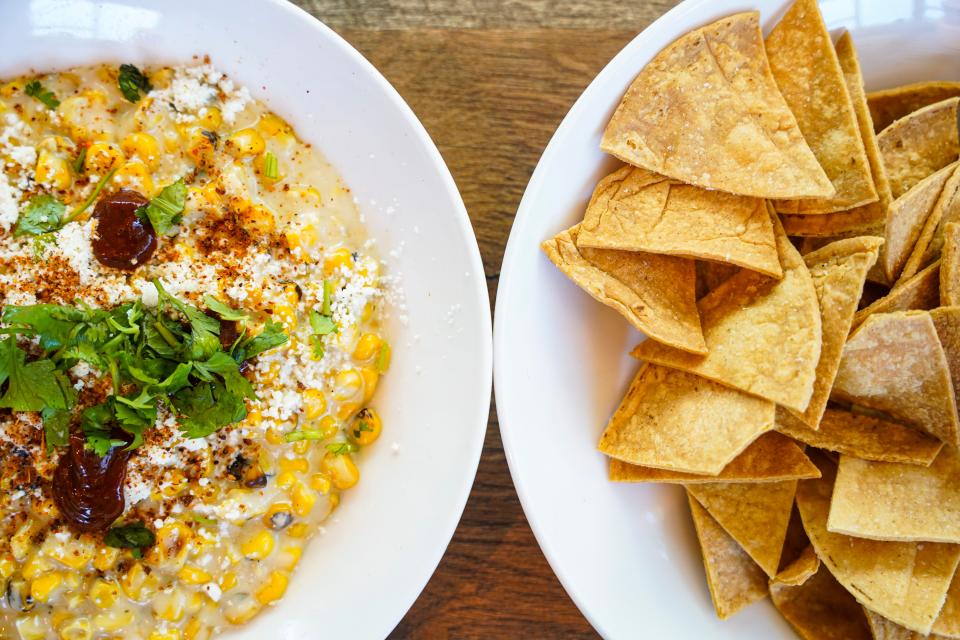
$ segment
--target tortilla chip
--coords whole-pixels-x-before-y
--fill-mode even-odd
[[[940,257],[944,241],[944,225],[956,220],[960,219],[960,170],[956,170],[960,164],[954,164],[955,168],[946,182],[927,220],[901,273],[900,278],[910,277]]]
[[[960,95],[960,82],[942,81],[928,81],[872,92],[867,97],[870,112],[876,131],[881,131],[897,120],[926,106]]]
[[[810,446],[864,459],[885,462],[897,462],[928,466],[944,446],[942,442],[916,429],[878,418],[837,409],[827,408],[817,431],[812,430],[781,408],[776,415],[776,430]]]
[[[632,464],[691,473],[716,475],[761,434],[772,429],[775,409],[773,404],[687,373],[647,364],[640,369],[601,438],[598,449],[607,455]]]
[[[958,105],[960,98],[955,97],[920,109],[895,122],[881,132],[877,138],[894,199],[898,198],[923,179],[956,161],[960,152],[960,135],[958,131]]]
[[[959,444],[957,410],[947,361],[930,314],[924,310],[871,315],[850,337],[844,349],[833,392],[836,398],[883,412],[895,419],[914,425],[940,440],[955,446]]]
[[[856,235],[881,235],[885,218],[885,214],[878,203],[874,203],[846,211],[819,215],[791,214],[781,213],[780,218],[786,233],[790,236],[807,237],[842,237]]]
[[[657,176],[643,169],[626,166],[600,180],[590,202],[577,241],[579,247],[640,251],[730,263],[778,278],[782,275],[771,222],[764,200],[708,190],[663,178],[657,181]]]
[[[802,557],[809,546],[810,548],[810,542],[803,527],[802,520],[795,503],[794,503],[781,556],[779,573],[784,571],[792,564]]]
[[[797,480],[769,483],[725,483],[697,484],[687,487],[688,494],[693,496],[723,528],[748,554],[769,577],[776,575],[796,492]]]
[[[731,16],[682,36],[655,56],[631,84],[603,134],[600,148],[626,162],[690,184],[731,193],[762,198],[831,197],[834,190],[803,137],[771,74],[759,25],[759,13],[754,11]]]
[[[864,608],[863,610],[867,618],[874,640],[948,640],[946,636],[939,635],[935,633],[927,635],[914,632],[891,621],[868,609]]]
[[[844,345],[849,334],[865,282],[866,274],[876,261],[883,241],[877,237],[866,236],[837,241],[805,255],[803,259],[809,269],[818,297],[822,329],[822,349],[817,367],[813,394],[805,411],[796,413],[797,417],[811,429],[817,429],[828,401],[841,358]]]
[[[736,265],[701,261],[697,261],[697,296],[698,300],[711,291],[715,289],[732,277],[742,269]]]
[[[720,619],[726,619],[753,602],[764,598],[767,594],[767,578],[763,571],[750,558],[735,540],[726,533],[723,529],[696,500],[688,493],[688,501],[700,545],[709,591],[717,614]]]
[[[953,306],[960,305],[960,223],[951,222],[944,226],[944,231],[940,273],[940,292],[941,304],[945,306]]]
[[[857,328],[870,316],[877,313],[888,313],[900,311],[919,310],[930,310],[940,305],[940,262],[937,261],[909,279],[900,282],[885,296],[876,300],[868,306],[858,311],[854,318],[853,329]]]
[[[797,0],[766,38],[766,47],[772,73],[808,144],[837,192],[829,198],[803,201],[777,201],[775,208],[785,213],[820,214],[845,210],[877,201],[878,196],[845,77],[830,35],[820,13],[816,0]]]
[[[896,463],[868,461],[841,455],[828,521],[828,529],[832,532],[879,540],[943,542],[960,543],[960,459],[953,447],[945,447],[929,467]]]
[[[598,301],[618,311],[636,328],[653,339],[686,351],[705,353],[706,349],[695,304],[695,266],[693,261],[655,254],[587,249],[580,249],[575,245],[580,226],[574,226],[542,244],[542,249],[561,271]]]
[[[946,600],[934,625],[932,631],[937,634],[952,638],[960,638],[960,570],[958,570],[953,579],[949,588]]]
[[[833,575],[862,605],[907,628],[922,633],[929,632],[944,602],[950,581],[960,560],[960,546],[952,544],[878,541],[852,537],[827,531],[827,523],[836,471],[835,465],[819,455],[815,460],[824,476],[820,479],[799,481],[797,502],[806,531],[821,560]]]
[[[612,458],[609,467],[609,480],[616,482],[649,482],[686,484],[728,482],[772,482],[819,477],[819,471],[807,457],[801,448],[789,438],[770,431],[760,436],[741,453],[725,466],[718,476],[700,475],[632,465]]]
[[[784,275],[779,282],[750,271],[741,271],[698,302],[705,339],[709,352],[707,356],[696,356],[649,341],[640,344],[631,354],[635,357],[696,374],[799,411],[805,410],[811,398],[821,344],[821,319],[813,280],[802,258],[784,234],[778,222],[774,221],[778,250]]]
[[[927,221],[932,215],[946,184],[956,168],[957,164],[951,164],[924,179],[895,201],[890,207],[884,232],[886,243],[881,252],[880,263],[888,282],[895,282],[901,277],[901,273],[923,230]],[[910,277],[914,273],[904,273],[904,277]]]
[[[869,640],[871,636],[863,611],[856,601],[819,561],[812,549],[806,552],[792,565],[770,583],[771,600],[781,614],[804,640]]]
[[[960,387],[960,307],[940,307],[929,311],[946,358],[954,391]]]

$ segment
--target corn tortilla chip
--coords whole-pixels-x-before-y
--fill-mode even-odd
[[[941,307],[931,310],[930,314],[946,358],[954,391],[960,387],[960,307]]]
[[[646,170],[628,166],[621,168],[601,180],[593,194],[580,229],[577,246],[655,253],[730,263],[775,277],[782,276],[772,225],[764,200],[708,190],[666,179],[656,182],[655,175]]]
[[[776,429],[781,433],[813,447],[868,460],[926,465],[931,463],[943,447],[943,442],[916,429],[875,417],[827,407],[817,431],[811,429],[784,410],[778,409],[776,416]]]
[[[772,429],[775,409],[773,404],[687,373],[649,364],[641,368],[601,437],[599,450],[609,456],[633,464],[690,473],[716,475],[761,434]]]
[[[775,208],[783,213],[822,214],[845,210],[878,201],[878,196],[845,77],[830,35],[820,13],[816,0],[797,0],[766,38],[766,47],[772,73],[808,144],[837,192],[829,198],[798,201],[778,201]]]
[[[794,504],[789,523],[783,550],[781,554],[780,567],[778,575],[803,556],[806,551],[810,546],[810,542],[803,527],[802,520],[795,503]]]
[[[922,232],[927,221],[933,213],[947,182],[958,165],[954,163],[925,178],[893,203],[889,210],[884,232],[886,243],[881,252],[880,262],[887,282],[895,282],[901,277],[901,273]],[[904,277],[910,277],[914,273],[904,273]]]
[[[804,640],[870,640],[870,632],[862,609],[856,601],[819,561],[813,551],[805,551],[798,560],[784,571],[783,580],[780,575],[770,583],[771,600],[784,618]]]
[[[857,312],[854,318],[853,329],[857,328],[869,317],[874,314],[913,310],[930,310],[940,305],[940,261],[937,261],[914,276],[897,284],[887,295],[876,300],[866,307]]]
[[[949,588],[946,600],[934,625],[932,631],[937,634],[941,634],[946,637],[955,638],[960,638],[960,570],[958,570],[953,579]]]
[[[948,364],[930,314],[924,310],[871,315],[850,337],[844,349],[833,392],[834,397],[885,413],[893,418],[913,425],[951,445],[959,445],[957,412]]]
[[[660,340],[677,348],[697,353],[705,353],[706,349],[695,304],[695,266],[693,261],[674,257],[643,253],[578,248],[576,244],[579,228],[576,226],[543,243],[542,249],[560,270],[595,299],[616,310],[636,328],[655,340]]]
[[[853,235],[877,235],[882,234],[885,215],[878,203],[874,203],[846,211],[819,215],[791,214],[781,213],[780,217],[785,231],[789,236],[808,237],[845,237]]]
[[[929,632],[944,602],[950,581],[960,560],[960,546],[952,544],[878,541],[852,537],[827,531],[827,522],[836,471],[835,465],[819,455],[815,460],[824,476],[820,479],[799,481],[797,501],[805,529],[820,559],[833,575],[862,605],[907,628],[922,633]]]
[[[802,257],[810,272],[818,297],[822,329],[822,349],[817,367],[813,394],[805,411],[794,414],[809,428],[817,429],[827,404],[840,362],[844,345],[849,334],[863,289],[867,273],[876,261],[883,241],[877,237],[867,236],[836,241]]]
[[[601,149],[629,163],[692,185],[743,195],[764,198],[831,197],[835,191],[804,139],[771,74],[760,29],[758,11],[734,15],[684,35],[656,55],[631,84],[603,134]]]
[[[955,168],[946,182],[931,213],[928,217],[917,241],[901,273],[900,278],[908,278],[940,257],[944,241],[944,226],[960,218],[960,175],[959,164],[954,164]]]
[[[953,97],[960,96],[960,82],[942,81],[927,81],[868,93],[867,100],[871,115],[876,131],[881,131],[897,120],[924,107]]]
[[[832,532],[878,540],[945,542],[960,543],[960,460],[952,447],[945,447],[929,467],[897,463],[869,461],[841,455],[828,521],[828,529]]]
[[[803,260],[775,220],[778,250],[785,276],[778,281],[747,271],[740,272],[698,302],[705,339],[710,354],[704,356],[691,355],[647,340],[633,351],[635,357],[696,374],[799,411],[805,410],[811,398],[821,347],[821,319],[813,281]]]
[[[944,226],[944,232],[940,272],[940,294],[941,304],[945,306],[953,306],[960,305],[960,223],[951,222]]]
[[[687,487],[688,492],[703,506],[714,519],[748,554],[768,576],[773,577],[777,572],[796,492],[797,480],[768,483],[727,483],[695,484]]]
[[[742,269],[736,265],[711,262],[697,261],[697,282],[698,300],[711,291],[717,288],[724,282],[732,277]]]
[[[864,613],[866,614],[869,626],[875,640],[947,640],[947,637],[933,633],[928,635],[914,632],[893,622],[864,607]]]
[[[726,619],[753,602],[764,598],[767,594],[767,578],[763,571],[750,558],[735,540],[726,533],[723,529],[695,499],[688,492],[688,501],[700,546],[709,590],[714,607],[719,618]]]
[[[802,449],[789,438],[770,431],[760,436],[723,468],[718,476],[700,475],[633,465],[614,459],[610,459],[609,480],[616,482],[649,482],[685,484],[727,482],[772,482],[819,477],[819,471],[804,453]]]
[[[895,122],[881,132],[877,138],[890,184],[893,197],[898,198],[923,179],[956,161],[960,152],[960,135],[958,131],[958,105],[960,98],[955,97],[920,109]]]

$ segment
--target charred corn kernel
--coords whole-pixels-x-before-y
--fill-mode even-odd
[[[282,598],[287,588],[289,578],[287,573],[283,571],[273,571],[268,577],[267,581],[256,593],[256,598],[260,603],[265,605],[276,601]]]
[[[208,167],[213,164],[216,148],[216,142],[217,138],[209,133],[205,133],[201,127],[191,127],[184,130],[182,133],[187,142],[187,155],[200,167]]]
[[[233,154],[237,156],[254,156],[262,153],[265,149],[265,143],[262,136],[255,129],[249,128],[238,130],[227,139],[227,149]]]
[[[317,495],[310,489],[302,483],[298,482],[291,488],[291,495],[294,513],[299,516],[303,517],[308,515],[314,507],[317,500]]]
[[[93,563],[94,568],[100,571],[106,571],[112,568],[120,557],[120,550],[114,547],[100,546],[94,554]]]
[[[352,441],[361,446],[366,446],[376,441],[380,436],[382,429],[382,424],[379,416],[374,409],[368,407],[361,410],[353,420],[347,431],[347,435]]]
[[[334,379],[334,385],[335,387],[334,396],[338,401],[347,400],[355,397],[361,390],[363,383],[363,379],[359,372],[354,369],[347,369],[337,373]]]
[[[249,559],[261,560],[267,557],[274,550],[275,542],[273,534],[268,531],[260,531],[241,545],[241,550],[245,557]]]
[[[43,186],[60,190],[68,188],[72,183],[72,177],[70,167],[66,159],[55,153],[42,148],[38,155],[35,171],[35,178],[36,182]]]
[[[208,130],[216,130],[221,126],[223,121],[222,117],[222,113],[220,109],[216,107],[209,107],[202,110],[199,116],[199,124]]]
[[[292,571],[299,562],[302,556],[302,548],[297,546],[287,546],[282,549],[280,560],[280,565],[287,571]]]
[[[16,567],[16,563],[11,554],[5,554],[0,556],[0,578],[9,578],[13,573]]]
[[[263,518],[264,524],[272,529],[282,528],[277,523],[283,524],[285,520],[289,525],[289,515],[292,509],[290,504],[286,502],[278,502],[270,506]],[[276,517],[278,513],[280,516]]]
[[[353,487],[359,481],[359,470],[349,454],[344,454],[338,455],[331,453],[327,453],[321,462],[321,470],[331,478],[334,484],[338,489],[343,490]]]
[[[282,489],[288,489],[297,481],[295,476],[289,472],[282,472],[276,476],[276,480],[275,481],[278,487]]]
[[[26,561],[21,568],[21,574],[26,580],[31,580],[52,569],[54,567],[45,556],[36,550]]]
[[[336,250],[324,260],[324,269],[325,275],[329,276],[341,268],[352,268],[353,264],[353,258],[351,253],[348,249],[341,247]]]
[[[222,590],[225,591],[229,590],[236,586],[238,581],[236,574],[232,571],[228,571],[222,575],[220,579],[219,584]]]
[[[148,197],[152,196],[154,190],[153,181],[147,166],[143,161],[137,160],[130,160],[121,165],[114,175],[113,182],[119,186],[125,188],[130,188],[139,191]]]
[[[339,406],[336,413],[339,420],[343,422],[351,419],[359,411],[360,407],[358,403],[354,402],[345,402]]]
[[[329,476],[323,473],[316,473],[311,475],[309,482],[309,486],[313,489],[323,494],[328,494],[332,486],[332,482]]]
[[[305,537],[309,531],[308,526],[304,523],[296,523],[288,527],[287,532],[290,537],[298,539]]]
[[[314,420],[326,413],[327,407],[326,397],[322,391],[318,389],[308,389],[303,393],[304,401],[304,415],[309,420]]]
[[[284,120],[277,116],[272,114],[263,114],[260,118],[256,125],[259,130],[265,135],[271,136],[284,131],[289,131],[289,126]]]
[[[186,604],[186,595],[179,589],[175,589],[168,593],[160,593],[153,599],[152,603],[153,609],[156,615],[165,620],[173,622],[179,622],[184,616]]]
[[[205,571],[197,567],[191,565],[187,565],[178,572],[178,576],[184,583],[194,585],[205,584],[211,581],[212,577]]]
[[[105,632],[111,632],[120,631],[132,624],[134,620],[134,616],[131,610],[123,609],[125,610],[114,610],[97,614],[93,619],[94,626],[98,631]]]
[[[59,636],[61,640],[90,640],[93,636],[93,626],[88,618],[82,617],[75,619],[60,627],[59,632]]]
[[[373,398],[380,376],[379,371],[374,367],[368,367],[370,366],[360,368],[360,374],[364,382],[364,403],[368,402]]]
[[[88,174],[94,174],[102,176],[121,163],[124,158],[121,150],[114,144],[106,142],[99,141],[93,143],[88,146],[86,154],[84,158],[83,167]]]
[[[24,90],[26,84],[21,80],[15,80],[5,84],[0,87],[0,97],[11,98]]]
[[[262,205],[253,205],[243,211],[240,217],[242,226],[248,231],[255,235],[265,236],[271,234],[275,230],[276,222],[274,213],[268,208]]]
[[[288,304],[295,307],[300,303],[300,292],[297,284],[293,283],[284,284],[283,293],[284,297]]]
[[[382,342],[380,337],[372,333],[365,333],[360,338],[354,350],[353,357],[357,360],[364,361],[368,360],[378,353],[380,346]]]
[[[63,582],[63,574],[55,571],[39,576],[31,581],[30,589],[30,593],[34,601],[46,603],[53,593]]]
[[[183,640],[180,631],[176,629],[166,629],[164,630],[153,630],[147,640]]]
[[[121,143],[121,148],[125,155],[129,158],[136,156],[142,161],[151,169],[156,169],[160,162],[161,157],[158,143],[155,137],[147,133],[139,132],[135,132],[126,136]]]
[[[90,589],[89,593],[89,597],[92,603],[97,607],[101,609],[109,609],[115,604],[120,593],[119,587],[115,584],[102,579],[96,579]]]
[[[309,464],[307,460],[303,458],[281,458],[279,461],[279,467],[282,471],[306,473],[309,469]]]

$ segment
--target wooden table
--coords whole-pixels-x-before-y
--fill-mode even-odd
[[[344,36],[384,74],[416,112],[442,153],[462,193],[479,242],[492,303],[495,297],[501,260],[514,215],[530,175],[557,125],[592,78],[632,37],[676,3],[672,0],[586,0],[295,0],[300,5]],[[597,636],[561,587],[536,543],[514,491],[500,439],[495,409],[491,407],[485,446],[474,488],[452,543],[427,587],[391,638],[592,638]]]

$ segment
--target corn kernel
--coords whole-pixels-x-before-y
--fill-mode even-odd
[[[121,148],[126,156],[129,158],[136,156],[147,165],[150,169],[156,169],[160,162],[160,158],[159,145],[155,137],[147,133],[135,132],[126,136],[121,143]]]
[[[184,567],[178,572],[178,576],[184,583],[193,585],[206,584],[212,580],[212,576],[205,571],[195,566],[188,565]]]
[[[273,535],[268,531],[261,531],[245,542],[241,546],[241,550],[245,557],[256,560],[261,560],[267,557],[274,550],[275,542]]]
[[[335,399],[340,400],[347,400],[355,397],[359,392],[363,384],[363,378],[357,370],[351,369],[347,369],[337,373],[334,379],[335,390],[334,395]]]
[[[139,600],[144,583],[147,577],[143,567],[140,563],[135,563],[120,580],[120,584],[127,597],[133,600]]]
[[[360,368],[360,374],[363,379],[364,385],[364,403],[368,402],[372,399],[377,387],[381,373],[374,367],[368,366]]]
[[[339,424],[333,416],[327,415],[322,418],[317,425],[317,429],[321,432],[322,439],[327,439],[331,438],[337,434],[339,430]]]
[[[217,130],[222,124],[222,113],[220,109],[216,107],[209,107],[202,110],[199,117],[199,122],[206,130]]]
[[[261,603],[255,598],[248,597],[236,606],[231,607],[224,611],[224,616],[230,624],[239,625],[244,624],[253,618],[259,612],[262,607]]]
[[[36,551],[26,561],[21,568],[21,574],[26,580],[31,580],[54,568],[47,558],[38,551]]]
[[[310,445],[310,441],[306,440],[302,440],[294,443],[292,446],[294,452],[299,455],[305,455],[309,451]]]
[[[102,579],[98,579],[94,581],[89,592],[89,597],[95,606],[101,609],[110,609],[116,602],[120,591],[117,585]]]
[[[316,494],[302,483],[297,482],[291,490],[291,494],[293,505],[293,509],[295,514],[302,517],[309,515],[313,508],[317,500]]]
[[[35,578],[31,583],[30,592],[32,597],[36,601],[45,603],[63,582],[63,575],[59,572],[51,572]]]
[[[175,629],[168,629],[164,630],[153,630],[147,640],[181,640],[181,634],[179,630]]]
[[[321,468],[323,472],[330,476],[335,486],[339,489],[344,490],[353,487],[359,480],[359,471],[349,454],[344,454],[338,455],[331,453],[327,453],[321,462]]]
[[[254,156],[262,153],[265,149],[265,143],[261,135],[255,129],[247,128],[236,132],[229,137],[226,145],[228,150],[233,154],[239,156]]]
[[[85,170],[88,174],[106,175],[109,171],[120,164],[123,160],[123,155],[120,149],[116,145],[107,142],[97,141],[89,145],[84,159],[83,166]]]
[[[289,459],[291,458],[281,458],[279,461],[279,467],[282,471],[306,473],[309,469],[309,464],[307,460],[303,458]]]
[[[106,571],[112,568],[116,563],[120,555],[120,550],[113,547],[102,546],[97,549],[94,556],[93,563],[94,568],[100,571]]]
[[[298,539],[306,536],[309,531],[307,524],[303,523],[296,523],[290,526],[289,525],[287,532],[290,537]]]
[[[334,251],[324,262],[324,271],[326,276],[333,275],[340,267],[349,268],[353,267],[353,260],[351,252],[347,249],[342,247]]]
[[[353,353],[354,359],[361,361],[368,360],[378,353],[382,341],[378,335],[371,333],[365,333],[359,339]]]
[[[282,489],[288,489],[297,481],[295,476],[289,472],[282,472],[276,476],[276,480],[275,481],[278,487]]]
[[[59,637],[63,640],[90,640],[93,636],[93,630],[89,618],[77,618],[62,626],[59,631]]]
[[[35,181],[45,187],[61,190],[66,189],[72,184],[72,177],[70,168],[68,162],[63,157],[45,149],[41,149],[38,155],[35,171]]]
[[[132,611],[126,609],[122,610],[117,610],[99,613],[93,619],[94,626],[100,631],[111,632],[120,631],[132,624],[134,620],[134,616]]]
[[[284,435],[280,430],[273,427],[269,427],[266,432],[266,439],[268,443],[276,445],[282,444],[286,441]]]
[[[113,182],[121,187],[134,189],[139,191],[148,197],[152,196],[154,191],[153,181],[148,168],[146,164],[139,160],[131,160],[123,164],[114,175]]]
[[[236,586],[238,581],[236,574],[232,571],[228,571],[221,576],[219,584],[222,590],[226,591]]]
[[[15,80],[0,86],[0,97],[10,98],[13,97],[24,90],[26,84],[21,80]]]
[[[264,605],[277,601],[284,595],[288,584],[288,573],[281,571],[273,571],[269,576],[267,581],[256,593],[257,600]]]
[[[360,411],[354,419],[347,431],[347,435],[352,441],[361,446],[366,446],[376,441],[380,436],[382,429],[382,424],[379,416],[373,409],[368,407]]]
[[[283,548],[281,556],[281,566],[287,571],[292,571],[299,562],[302,556],[302,547],[296,546],[288,546]]]
[[[50,552],[50,556],[61,563],[73,569],[78,570],[84,568],[93,557],[94,553],[94,548],[92,542],[82,540],[66,544],[57,544]]]
[[[265,236],[271,234],[275,230],[276,222],[275,215],[270,209],[265,206],[257,204],[250,207],[243,211],[240,217],[242,226],[251,233],[258,236]]]
[[[336,413],[338,419],[345,422],[355,416],[360,408],[358,403],[354,402],[347,402],[339,406]]]
[[[327,494],[330,490],[332,486],[332,482],[329,476],[323,473],[315,473],[310,477],[309,486],[315,490],[323,494]]]
[[[186,602],[186,596],[181,590],[177,589],[171,592],[158,594],[152,601],[152,606],[155,613],[162,619],[173,622],[178,622],[184,617]]]
[[[63,99],[57,110],[62,124],[72,139],[76,141],[91,140],[107,140],[113,127],[114,117],[108,112],[107,97],[103,92],[96,90],[86,90],[77,95]]]
[[[13,573],[16,567],[16,563],[11,554],[5,554],[0,557],[0,578],[9,578]]]
[[[280,132],[289,131],[290,127],[285,121],[276,115],[267,113],[261,116],[256,126],[264,135],[272,136]]]
[[[291,306],[284,304],[279,304],[274,306],[272,315],[274,320],[281,323],[284,327],[290,331],[296,330],[297,323],[295,311]]]

